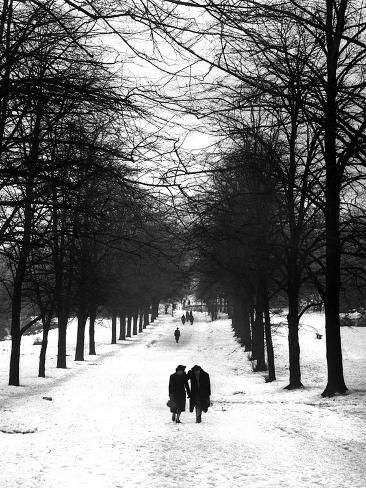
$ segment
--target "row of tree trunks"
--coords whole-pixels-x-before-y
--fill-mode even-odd
[[[240,340],[246,351],[252,351],[251,359],[256,361],[255,371],[267,371],[266,356],[267,351],[268,375],[265,381],[275,381],[276,377],[271,325],[268,293],[264,282],[262,285],[258,287],[256,307],[251,306],[246,298],[236,298],[230,308],[232,319],[232,324],[235,334]]]
[[[149,307],[144,307],[131,313],[121,312],[119,316],[120,325],[119,332],[119,340],[124,340],[132,334],[136,335],[143,332],[149,324]],[[81,307],[78,314],[77,336],[75,354],[75,361],[84,361],[85,347],[85,331],[88,318],[88,313],[86,309]],[[53,316],[52,312],[42,314],[43,333],[39,361],[39,377],[45,377],[45,369],[49,330]],[[58,367],[66,368],[66,337],[68,318],[66,314],[59,313],[58,334],[59,342]],[[89,355],[96,355],[95,338],[95,323],[97,315],[97,308],[92,306],[89,316]],[[112,337],[111,344],[117,344],[117,325],[118,317],[116,313],[112,313]],[[19,341],[19,358],[20,356],[20,339]],[[19,325],[20,336],[21,338],[21,330]],[[18,382],[19,380],[19,369],[18,371]],[[14,352],[18,351],[15,347]]]
[[[232,318],[232,324],[235,334],[240,340],[246,351],[252,351],[251,359],[256,361],[255,371],[267,371],[267,366],[265,358],[267,352],[268,374],[266,381],[275,381],[276,377],[275,370],[275,364],[270,317],[270,310],[268,294],[265,282],[264,282],[258,286],[255,308],[249,304],[248,300],[244,297],[236,297],[233,303],[230,307]]]
[[[235,334],[240,340],[244,347],[246,352],[252,350],[252,337],[250,319],[249,311],[250,307],[246,299],[238,297],[235,301],[231,311],[232,317],[232,323]]]
[[[218,305],[216,297],[214,300],[210,300],[207,305],[208,305],[208,312],[211,317],[211,319],[212,321],[217,320],[218,316]]]
[[[124,340],[128,338],[143,332],[144,329],[149,325],[150,321],[149,307],[142,307],[144,308],[134,310],[129,312],[121,311],[119,319],[120,319],[119,340]],[[151,322],[153,322],[157,316],[153,314],[151,316]],[[112,330],[113,328],[113,317],[112,315]],[[155,306],[155,314],[158,312]]]

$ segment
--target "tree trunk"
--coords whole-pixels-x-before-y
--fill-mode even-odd
[[[67,358],[67,342],[66,344],[67,333],[68,317],[63,310],[58,316],[58,345],[57,364],[57,368],[61,368],[66,369],[67,367],[66,356]]]
[[[232,327],[234,331],[235,336],[238,337],[239,337],[238,323],[238,304],[235,300],[235,303],[233,309],[231,320],[232,320]]]
[[[154,301],[152,305],[152,313],[154,317],[154,321],[157,317],[158,319],[159,311],[159,301]]]
[[[326,350],[328,373],[327,384],[322,396],[330,397],[338,393],[344,394],[347,390],[344,379],[340,327],[340,319],[339,315],[340,309],[340,261],[339,220],[340,202],[336,183],[331,184],[332,179],[328,175],[327,188],[326,217],[326,287],[324,304],[325,309]]]
[[[135,310],[133,314],[133,335],[137,335],[138,331],[138,310]]]
[[[253,359],[256,359],[256,364],[255,371],[266,371],[267,369],[265,361],[264,334],[263,311],[263,301],[262,290],[260,289],[261,285],[258,285],[257,295],[256,300],[256,309],[255,326],[253,332],[253,346],[252,350],[253,354]]]
[[[139,330],[138,328],[139,333],[142,333],[143,331],[143,313],[142,309],[140,309],[139,318]]]
[[[95,329],[96,311],[92,310],[90,314],[89,321],[89,355],[96,355],[95,340]]]
[[[22,284],[25,271],[26,261],[23,263],[23,259],[19,259],[16,275],[14,280],[12,300],[11,333],[12,340],[11,341],[11,352],[9,374],[9,385],[15,386],[19,386],[20,382],[19,373],[21,338],[21,328],[20,321],[22,298]],[[24,267],[24,270],[20,269]]]
[[[55,288],[54,293],[56,305],[56,311],[58,326],[58,341],[57,364],[57,368],[67,369],[67,359],[66,342],[68,319],[68,314],[66,310],[65,283],[63,270],[64,248],[64,235],[63,231],[66,224],[65,214],[60,222],[57,211],[58,207],[58,198],[56,188],[53,188],[52,195],[52,230],[53,234],[52,249],[52,255],[55,277]],[[59,223],[61,223],[61,229],[59,229]]]
[[[149,324],[149,317],[148,308],[146,308],[144,312],[144,317],[143,328],[145,329]]]
[[[249,309],[250,325],[251,330],[253,336],[253,332],[255,325],[255,308],[252,304]]]
[[[77,339],[76,344],[75,357],[75,361],[84,361],[84,354],[85,334],[85,330],[87,318],[87,313],[84,312],[86,311],[82,311],[78,313]]]
[[[39,372],[38,376],[41,377],[45,377],[45,369],[46,357],[48,342],[48,338],[52,317],[51,313],[46,319],[42,318],[43,326],[43,331],[42,342],[39,359]]]
[[[9,372],[9,385],[15,386],[19,386],[19,367],[20,357],[21,335],[21,322],[22,294],[23,282],[26,271],[27,264],[30,251],[30,240],[33,214],[32,207],[32,194],[33,190],[32,183],[27,183],[25,210],[24,211],[24,226],[20,251],[14,279],[11,303],[11,334],[12,338],[10,363]]]
[[[275,364],[273,344],[272,338],[270,316],[270,310],[269,308],[268,293],[266,289],[264,291],[264,308],[265,328],[266,346],[267,350],[268,366],[268,373],[267,382],[271,382],[276,380],[275,368]]]
[[[298,275],[290,262],[289,270],[288,289],[287,291],[289,307],[288,320],[288,334],[289,356],[289,383],[285,388],[290,390],[304,387],[303,386],[301,380],[300,353],[299,336],[298,332],[299,324],[299,280],[297,279]]]
[[[126,316],[124,312],[121,312],[120,317],[120,329],[119,340],[125,340],[126,336]]]
[[[112,333],[111,344],[116,344],[117,342],[117,316],[115,312],[113,312],[112,315]]]
[[[229,320],[231,317],[232,319],[233,311],[233,305],[232,300],[228,300],[227,303],[227,312]]]
[[[9,380],[9,385],[15,386],[19,386],[20,383],[19,380],[20,353],[21,339],[20,333],[18,334],[13,333],[11,341],[11,355],[10,359]]]
[[[40,98],[37,103],[29,153],[24,162],[25,178],[24,215],[24,222],[20,245],[19,256],[15,272],[12,297],[11,325],[12,345],[9,373],[9,385],[19,386],[19,369],[21,336],[21,319],[23,283],[27,268],[28,260],[31,249],[31,239],[33,224],[34,211],[33,207],[34,193],[34,175],[35,167],[38,163],[40,139],[40,132],[42,116],[42,102]]]
[[[132,314],[129,312],[127,316],[127,326],[126,337],[131,337],[131,326],[132,318]]]
[[[322,395],[329,397],[339,393],[344,394],[347,390],[344,379],[343,368],[339,313],[340,309],[340,286],[341,282],[340,273],[341,250],[340,235],[340,199],[342,171],[337,164],[337,110],[338,106],[337,97],[338,89],[337,72],[340,44],[340,39],[338,35],[334,35],[335,31],[342,33],[345,26],[345,15],[347,2],[341,2],[335,16],[335,3],[331,0],[326,0],[326,9],[327,76],[326,95],[326,105],[324,127],[324,156],[326,169],[325,210],[326,242],[326,284],[324,306],[325,304],[325,321],[328,377],[326,387]]]
[[[250,351],[252,348],[252,341],[250,325],[249,306],[246,300],[244,298],[241,303],[241,326],[243,343],[245,347],[245,351]]]

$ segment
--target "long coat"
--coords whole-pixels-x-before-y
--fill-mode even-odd
[[[177,410],[181,412],[185,411],[186,403],[186,391],[188,396],[190,395],[190,390],[188,382],[188,377],[186,373],[182,375],[177,375],[179,374],[175,373],[170,376],[169,385],[169,395],[171,399],[175,402],[176,406],[176,410],[171,409],[172,412]]]
[[[208,408],[210,405],[210,400],[211,390],[210,379],[209,374],[202,370],[201,371],[199,381],[199,387],[196,378],[193,372],[191,371],[188,372],[188,376],[191,382],[190,410],[192,413],[199,399],[203,411],[207,412]]]

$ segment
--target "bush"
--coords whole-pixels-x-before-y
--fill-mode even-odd
[[[366,327],[366,317],[365,313],[356,312],[352,312],[352,313],[343,314],[342,313],[340,318],[341,326],[356,327]]]
[[[36,336],[33,342],[33,345],[42,345],[42,338],[40,336]]]

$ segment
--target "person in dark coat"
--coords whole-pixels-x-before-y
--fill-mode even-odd
[[[179,339],[181,334],[179,328],[177,327],[174,333],[175,339],[177,344],[179,341]]]
[[[181,318],[181,321],[184,326],[186,319],[186,318],[184,314],[183,314]]]
[[[186,392],[189,399],[190,395],[190,390],[188,382],[188,377],[185,371],[186,367],[182,365],[178,365],[175,373],[170,376],[169,385],[169,395],[171,404],[170,409],[172,413],[172,421],[177,423],[181,423],[180,418],[181,412],[185,412],[186,402]]]
[[[188,309],[186,312],[186,320],[188,323],[190,315]]]
[[[193,325],[194,319],[192,311],[190,311],[189,320],[191,324],[192,325]]]
[[[194,408],[196,411],[196,423],[201,423],[202,412],[206,413],[210,405],[210,397],[211,393],[210,378],[208,373],[203,370],[200,366],[196,365],[188,372],[188,377],[191,383],[190,406],[190,412],[193,412]]]

